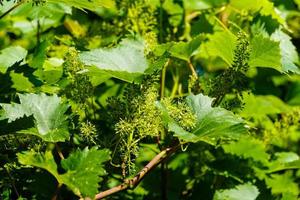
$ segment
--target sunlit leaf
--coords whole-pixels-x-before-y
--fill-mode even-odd
[[[1,118],[7,118],[9,123],[25,116],[27,117],[33,116],[35,120],[36,127],[28,130],[23,130],[20,132],[27,134],[31,134],[36,135],[42,138],[43,140],[51,142],[64,141],[69,137],[67,117],[64,113],[65,113],[68,108],[68,105],[61,102],[61,98],[57,97],[57,95],[49,96],[42,94],[19,94],[20,104],[13,103],[11,104],[0,104],[4,111],[4,113]]]
[[[245,159],[251,159],[255,161],[261,162],[263,164],[268,164],[269,156],[266,152],[266,149],[264,143],[259,140],[252,138],[247,137],[243,137],[238,141],[230,144],[226,144],[222,146],[225,152],[231,154],[241,157]]]
[[[279,43],[261,35],[255,35],[251,42],[251,52],[249,62],[250,67],[263,67],[272,68],[279,71],[282,71],[281,64],[281,57]]]
[[[75,0],[47,0],[48,2],[57,3],[64,3],[70,6],[81,9],[85,9],[94,11],[98,8],[101,7],[105,7],[109,8],[114,7],[114,1],[110,0]]]
[[[30,66],[34,68],[42,68],[43,65],[47,57],[46,52],[47,54],[47,48],[48,48],[50,44],[49,41],[45,40],[46,41],[41,42],[34,53],[32,61],[29,64]]]
[[[98,72],[100,74],[107,74],[113,77],[123,80],[131,82],[137,77],[143,74],[148,67],[148,63],[144,53],[145,44],[141,39],[137,40],[129,39],[124,39],[119,45],[114,48],[106,49],[108,48],[90,50],[92,51],[82,52],[80,55],[80,59],[85,65],[97,67],[91,69],[93,74]]]
[[[0,53],[0,72],[5,73],[9,67],[10,67],[16,63],[21,61],[25,58],[27,54],[27,50],[19,46],[12,46],[1,50]]]
[[[227,31],[223,31],[221,32],[217,32],[209,36],[209,41],[205,44],[203,46],[204,51],[208,53],[209,56],[214,57],[219,57],[223,59],[227,64],[229,66],[231,66],[233,62],[234,56],[234,51],[236,47],[236,38],[231,32]]]
[[[201,38],[199,37],[195,37],[194,39],[188,42],[179,42],[171,44],[169,51],[173,57],[175,57],[184,60],[189,61],[191,57],[197,53],[197,49],[199,48],[201,42]]]
[[[266,182],[267,186],[271,189],[273,195],[274,194],[290,193],[296,195],[300,194],[299,193],[299,190],[298,185],[294,180],[293,176],[292,176],[291,172],[288,171],[283,174],[272,174],[270,178],[267,178],[265,182]]]
[[[179,4],[172,0],[165,0],[162,6],[163,6],[164,10],[169,14],[169,18],[168,19],[169,23],[173,26],[179,26],[183,19],[183,15],[184,11],[180,4]]]
[[[214,100],[209,97],[200,94],[198,95],[190,95],[186,98],[187,103],[195,114],[197,119],[196,126],[191,132],[186,131],[175,122],[175,120],[170,117],[164,105],[158,102],[157,105],[161,110],[163,119],[169,130],[173,132],[175,136],[184,141],[189,142],[194,142],[203,141],[211,144],[215,144],[220,139],[229,139],[238,138],[242,134],[247,133],[243,120],[236,116],[228,110],[218,107],[212,107],[212,101]]]
[[[239,185],[232,189],[221,190],[217,190],[214,196],[213,200],[242,200],[240,199],[247,200],[254,200],[258,197],[259,193],[259,192],[258,188],[254,185],[248,183],[248,184]]]
[[[102,180],[101,176],[105,175],[106,173],[103,167],[103,162],[109,161],[110,157],[109,151],[105,150],[98,150],[94,148],[90,149],[86,148],[83,151],[78,150],[74,152],[66,159],[61,161],[62,167],[68,172],[60,176],[63,182],[63,183],[67,185],[76,194],[80,196],[89,197],[93,197],[97,193],[98,187],[98,183]]]
[[[107,149],[102,150],[98,150],[95,148],[90,149],[86,148],[83,150],[78,150],[70,154],[68,158],[62,160],[61,163],[62,167],[67,171],[63,174],[58,173],[57,169],[57,165],[55,161],[51,151],[46,151],[45,153],[41,153],[33,151],[33,150],[17,154],[19,162],[24,165],[27,165],[44,169],[51,173],[57,180],[61,184],[65,184],[69,188],[77,195],[83,197],[93,197],[97,193],[98,187],[98,183],[103,179],[99,176],[102,176],[106,174],[102,164],[110,159],[110,153]]]
[[[277,114],[287,112],[291,109],[289,105],[285,104],[282,100],[275,96],[271,95],[257,95],[243,93],[244,99],[244,103],[245,103],[244,107],[240,113],[241,116],[249,118],[250,117],[256,117],[256,118],[272,114]]]
[[[59,176],[57,170],[57,165],[55,161],[51,151],[47,151],[44,153],[34,152],[36,151],[30,150],[32,151],[28,151],[20,153],[17,154],[19,162],[24,165],[27,165],[36,167],[44,169],[51,173],[54,177],[58,178]]]
[[[58,58],[52,57],[53,58],[46,59],[44,62],[42,67],[37,69],[34,73],[34,75],[38,77],[38,79],[44,82],[49,84],[53,84],[60,80],[63,74],[63,69],[62,65],[64,61],[63,60]]]
[[[277,20],[278,22],[282,24],[284,23],[284,19],[279,15],[275,9],[273,2],[272,2],[268,0],[242,0],[244,1],[236,0],[230,0],[230,5],[235,8],[241,11],[246,10],[246,11],[257,12],[264,16],[272,16],[272,18]]]
[[[16,16],[19,17],[24,16],[32,20],[35,19],[43,19],[45,18],[50,19],[56,21],[62,18],[62,17],[65,13],[70,14],[72,13],[71,7],[60,3],[56,1],[53,3],[48,2],[48,3],[37,6],[32,7],[32,3],[28,2],[24,3],[21,5],[11,13],[12,16]]]
[[[13,83],[12,87],[16,89],[18,91],[28,92],[32,92],[33,90],[34,85],[29,81],[29,79],[22,74],[17,73],[13,72],[11,72],[10,75],[11,79]]]
[[[291,40],[290,36],[289,36],[280,30],[276,30],[272,35],[271,38],[276,41],[280,43],[280,51],[281,57],[282,71],[287,72],[292,72],[300,74],[300,70],[298,66],[294,63],[299,63],[299,57],[295,47],[291,41]]]
[[[269,168],[269,172],[273,172],[280,171],[288,169],[300,169],[300,159],[298,155],[296,153],[292,152],[277,152],[276,154],[275,152],[276,160],[272,161],[270,166]]]
[[[227,3],[227,0],[195,0],[184,0],[184,6],[186,10],[190,10],[193,11],[198,10],[202,10],[209,9],[215,7],[219,7]]]

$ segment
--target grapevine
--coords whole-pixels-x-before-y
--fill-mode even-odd
[[[274,199],[295,200],[300,198],[300,124],[300,62],[299,55],[300,5],[299,0],[278,1],[274,0],[251,1],[247,0],[220,0],[216,1],[200,0],[0,0],[0,200],[54,199],[159,199],[165,200],[182,199],[228,200],[243,199]]]

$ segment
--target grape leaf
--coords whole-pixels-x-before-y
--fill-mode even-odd
[[[10,67],[17,62],[19,62],[26,58],[27,52],[27,50],[19,46],[13,46],[6,48],[2,50],[1,49],[0,56],[0,72],[5,73],[9,67]]]
[[[236,38],[231,32],[227,31],[223,31],[221,32],[217,32],[209,36],[209,41],[203,45],[202,49],[199,51],[203,50],[201,51],[207,52],[208,56],[212,56],[213,57],[217,56],[221,58],[230,66],[232,65],[234,57],[234,51],[236,47]]]
[[[275,96],[271,95],[256,95],[244,93],[243,95],[244,101],[244,106],[243,110],[239,113],[242,116],[247,118],[251,118],[252,117],[257,118],[272,114],[276,114],[288,112],[291,108],[289,105],[285,104],[282,100]]]
[[[62,65],[64,61],[63,60],[58,58],[53,57],[43,61],[43,63],[42,67],[37,69],[34,73],[35,76],[40,80],[44,82],[49,84],[53,84],[60,80],[63,74],[63,69]]]
[[[181,42],[173,43],[170,48],[169,52],[170,52],[172,56],[186,61],[189,61],[191,56],[192,56],[197,53],[197,49],[199,48],[201,41],[200,37],[196,37],[191,40],[192,41],[186,42]]]
[[[100,7],[104,7],[109,8],[114,7],[114,1],[110,0],[74,0],[47,0],[48,2],[57,3],[63,3],[76,8],[81,9],[85,9],[89,10],[94,11],[98,8]]]
[[[245,159],[251,159],[255,161],[259,162],[269,169],[264,172],[265,173],[271,173],[284,170],[291,169],[299,169],[300,167],[300,161],[299,157],[296,153],[290,152],[280,152],[275,154],[276,158],[275,160],[269,161],[270,157],[270,156],[267,152],[266,154],[266,149],[265,144],[261,141],[257,139],[248,137],[242,137],[236,142],[230,144],[226,144],[222,145],[223,148],[225,152],[234,155],[238,156]]]
[[[48,2],[44,4],[37,6],[33,6],[28,0],[11,12],[10,15],[13,20],[13,27],[18,30],[25,34],[30,34],[35,35],[38,27],[42,27],[44,31],[52,27],[56,27],[60,25],[62,17],[66,14],[72,14],[72,9],[71,7],[61,3],[50,3]],[[39,53],[42,54],[42,51]],[[41,58],[37,58],[37,60],[39,59]]]
[[[295,63],[299,63],[299,58],[296,51],[295,46],[290,42],[290,37],[281,31],[278,30],[273,33],[271,37],[268,37],[261,33],[256,35],[251,39],[250,44],[251,54],[250,52],[249,63],[248,61],[250,67],[258,67],[271,68],[284,73],[291,71],[291,72],[300,73],[300,70]],[[236,38],[231,32],[227,31],[223,31],[221,32],[217,32],[209,36],[209,41],[201,46],[200,52],[207,52],[208,56],[217,56],[221,58],[230,66],[232,65],[234,57],[234,51],[236,47]]]
[[[276,160],[277,162],[282,163],[287,163],[299,160],[299,156],[296,153],[292,152],[277,152],[279,153],[275,153],[277,159]]]
[[[43,94],[18,94],[20,100],[20,104],[14,104],[16,103],[8,104],[0,104],[4,110],[4,114],[0,117],[3,119],[8,119],[8,122],[16,121],[15,120],[24,116],[33,116],[35,120],[36,128],[32,128],[28,130],[23,130],[19,133],[32,134],[38,136],[46,141],[51,142],[65,141],[69,136],[67,120],[67,116],[64,114],[69,106],[61,103],[61,98],[57,97],[56,95],[50,96]]]
[[[42,42],[40,43],[42,44],[39,44],[35,52],[34,53],[32,61],[29,64],[30,66],[34,68],[42,68],[43,65],[47,57],[46,52],[47,54],[47,48],[49,47],[50,43],[50,42],[46,40]]]
[[[181,5],[177,3],[172,0],[167,0],[165,1],[164,1],[162,6],[166,12],[170,15],[181,15],[183,14],[183,10],[181,6],[179,6]],[[183,16],[179,17],[182,18],[182,17]]]
[[[269,168],[269,172],[273,172],[280,171],[288,169],[300,169],[300,159],[298,155],[296,153],[292,152],[277,152],[276,154],[275,152],[276,160],[272,161]]]
[[[252,67],[263,67],[272,68],[278,71],[282,71],[281,63],[280,59],[281,59],[279,44],[279,42],[274,41],[269,38],[265,37],[260,34],[254,37],[251,42],[251,52],[249,60],[249,66]]]
[[[294,178],[290,171],[288,171],[283,174],[272,174],[270,178],[266,178],[265,182],[268,187],[271,188],[272,194],[276,194],[289,193],[296,195],[300,194],[299,193],[298,183],[294,182]]]
[[[164,105],[158,102],[157,103],[158,108],[162,111],[162,117],[164,122],[170,131],[174,132],[174,135],[180,139],[187,142],[195,142],[202,141],[206,142],[210,144],[215,144],[220,139],[224,138],[228,139],[237,138],[242,134],[247,132],[243,120],[239,118],[229,111],[225,109],[218,107],[211,107],[213,99],[207,96],[200,94],[198,95],[189,95],[186,99],[187,103],[191,108],[195,114],[197,119],[196,126],[191,132],[186,131],[175,122],[175,120],[170,117],[167,110]]]
[[[108,150],[97,150],[95,147],[89,150],[86,147],[83,151],[78,150],[72,153],[68,158],[61,161],[62,167],[68,172],[60,176],[63,182],[63,183],[67,185],[76,194],[80,196],[88,197],[92,197],[97,193],[98,183],[103,179],[99,176],[102,176],[106,174],[102,163],[107,161],[111,158]]]
[[[0,0],[0,13],[1,15],[6,12],[14,6],[15,2],[13,1],[4,0]]]
[[[48,171],[50,173],[58,180],[59,180],[59,176],[57,170],[57,165],[55,161],[51,151],[47,151],[44,153],[34,152],[36,151],[33,150],[24,152],[20,153],[17,153],[18,160],[21,164],[26,165],[28,165],[44,169]]]
[[[103,74],[107,74],[111,76],[122,80],[131,82],[137,77],[143,74],[148,67],[148,63],[144,53],[145,43],[140,39],[136,40],[130,39],[124,39],[118,46],[114,48],[108,49],[95,49],[86,52],[82,52],[79,56],[80,59],[85,65],[97,67],[95,68],[90,68],[91,70],[90,74],[97,75],[97,71],[100,75]]]
[[[295,64],[295,63],[299,63],[299,57],[295,47],[291,41],[291,40],[290,36],[289,36],[280,30],[278,29],[271,35],[271,39],[280,43],[281,62],[282,66],[282,71],[287,72],[292,72],[300,74],[300,70]]]
[[[48,2],[45,4],[33,7],[31,3],[30,2],[26,2],[21,5],[11,13],[11,15],[16,17],[20,17],[27,16],[25,17],[31,20],[38,19],[49,19],[54,23],[55,20],[57,24],[64,14],[69,14],[73,13],[71,7],[61,3],[59,3],[56,1],[52,3]]]
[[[203,10],[212,8],[222,6],[222,5],[227,3],[227,0],[200,0],[202,1],[196,0],[184,0],[184,6],[186,10],[194,11],[199,10]]]
[[[171,25],[175,27],[180,25],[181,21],[182,22],[184,10],[183,9],[178,3],[172,0],[165,0],[162,6],[163,6],[164,10],[169,14],[168,20]]]
[[[279,23],[284,24],[284,19],[275,11],[274,4],[268,0],[242,0],[244,1],[236,0],[230,0],[230,5],[235,8],[239,10],[244,10],[254,12],[259,12],[261,15],[266,16],[270,16],[274,19],[278,21]]]
[[[234,189],[218,190],[217,190],[214,196],[213,200],[242,200],[240,199],[247,200],[254,200],[258,197],[259,193],[259,191],[256,186],[253,185],[249,183],[246,184],[241,185],[237,185]]]
[[[300,70],[295,63],[299,63],[299,58],[295,47],[290,40],[290,37],[279,29],[278,29],[269,37],[263,36],[263,34],[258,34],[252,39],[251,44],[251,52],[249,62],[250,67],[263,67],[272,68],[280,72],[286,73],[289,72],[300,73]]]
[[[14,88],[18,91],[28,92],[32,92],[33,90],[34,85],[29,81],[29,79],[22,74],[17,73],[13,72],[11,72],[10,75],[11,79],[13,83],[12,88]]]
[[[93,197],[97,192],[98,187],[98,183],[103,179],[99,176],[102,176],[106,174],[102,164],[110,159],[110,153],[107,149],[99,150],[95,148],[90,149],[86,148],[83,150],[78,150],[70,154],[68,158],[62,160],[61,163],[62,167],[67,171],[63,174],[59,174],[57,170],[57,165],[51,152],[52,151],[47,151],[44,153],[34,152],[33,150],[17,154],[19,162],[24,165],[28,165],[41,168],[46,170],[52,174],[57,180],[60,184],[64,184],[72,190],[76,195],[86,197]]]
[[[255,161],[262,162],[260,163],[268,165],[269,155],[266,153],[265,146],[261,141],[253,138],[243,137],[238,141],[230,144],[226,144],[222,146],[225,152],[228,153],[241,157],[245,159],[252,159]]]

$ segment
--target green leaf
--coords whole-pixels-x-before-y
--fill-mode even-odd
[[[281,56],[280,51],[279,42],[274,41],[269,38],[265,37],[260,34],[254,37],[251,42],[251,52],[249,60],[249,66],[252,67],[263,67],[272,68],[278,71],[282,71],[281,64]]]
[[[32,128],[28,130],[23,130],[19,133],[32,134],[38,136],[46,141],[51,142],[65,141],[69,136],[68,128],[67,117],[64,113],[65,113],[69,106],[61,103],[61,98],[57,97],[57,95],[49,96],[42,94],[18,94],[20,100],[20,104],[14,104],[16,103],[8,104],[0,104],[5,112],[1,118],[7,118],[9,123],[15,120],[24,116],[33,116],[35,120],[36,128]]]
[[[237,38],[230,32],[228,31],[223,31],[221,32],[217,32],[209,36],[209,41],[205,44],[203,45],[204,51],[208,53],[208,56],[215,57],[217,56],[221,58],[230,66],[232,65],[234,58],[234,51],[236,47]]]
[[[270,16],[274,19],[278,21],[279,23],[284,24],[285,21],[284,20],[275,10],[274,4],[268,0],[242,0],[244,1],[238,0],[230,0],[230,6],[231,6],[239,10],[244,10],[254,12],[259,12],[261,15],[266,16]]]
[[[276,194],[289,193],[296,195],[300,194],[299,193],[299,191],[298,184],[294,182],[294,178],[291,172],[289,171],[288,171],[283,174],[272,174],[270,178],[266,178],[265,182],[268,187],[271,188],[272,194]]]
[[[48,3],[41,5],[32,7],[32,3],[28,2],[26,2],[21,5],[10,14],[13,16],[20,17],[27,16],[25,17],[31,20],[38,19],[50,19],[53,23],[55,20],[58,24],[58,20],[62,18],[64,14],[69,14],[73,13],[71,7],[64,4],[58,3],[56,0],[54,3],[46,2]],[[41,25],[44,25],[41,21]]]
[[[299,62],[299,58],[296,51],[295,46],[290,42],[290,37],[279,30],[275,31],[271,37],[267,37],[263,34],[258,34],[253,37],[250,43],[251,53],[250,52],[249,65],[251,67],[258,67],[271,68],[276,70],[280,72],[285,72],[292,71],[290,72],[300,73],[300,69],[294,64]],[[217,32],[209,36],[209,40],[207,43],[203,44],[200,50],[202,52],[206,52],[208,57],[213,57],[217,56],[221,58],[230,66],[232,65],[234,57],[234,51],[236,47],[236,38],[231,32],[227,31],[223,31],[221,32]]]
[[[253,10],[258,11],[260,7],[262,7],[261,1],[259,0],[245,0],[241,1],[237,0],[230,0],[230,5],[240,10]]]
[[[114,1],[110,0],[74,0],[47,0],[48,2],[57,3],[64,3],[70,6],[81,9],[85,9],[89,10],[94,11],[98,8],[101,7],[111,8],[114,7]]]
[[[300,169],[300,159],[298,155],[296,153],[292,152],[277,152],[279,153],[275,153],[276,159],[276,160],[271,162],[271,164],[269,168],[269,173],[273,173],[273,172],[285,170],[290,169]]]
[[[300,0],[295,0],[294,2],[297,4],[298,8],[300,8]]]
[[[32,6],[32,2],[26,1],[11,12],[10,15],[13,20],[13,26],[15,30],[19,30],[24,34],[30,34],[31,36],[35,35],[38,25],[45,31],[50,28],[59,26],[61,24],[61,20],[65,14],[72,14],[72,9],[71,7],[61,3],[46,3],[42,5],[36,6]]]
[[[176,3],[175,4],[173,0],[166,0],[165,2],[164,0],[162,7],[163,5],[164,10],[170,15],[179,15],[183,14],[183,8],[179,5],[181,4]]]
[[[143,74],[148,67],[148,63],[144,53],[145,43],[140,39],[136,40],[130,39],[124,39],[118,46],[114,48],[108,49],[96,49],[86,52],[82,52],[79,56],[80,60],[86,65],[90,66],[94,66],[97,68],[92,68],[92,72],[94,73],[98,71],[99,74],[107,74],[113,77],[126,81],[132,82],[136,78]]]
[[[6,12],[14,6],[15,2],[14,1],[2,0],[1,3],[2,3],[0,7],[0,14],[2,14]]]
[[[218,107],[212,107],[212,103],[213,99],[207,96],[200,94],[198,95],[189,95],[187,98],[187,102],[197,116],[197,123],[196,128],[192,132],[199,137],[200,137],[207,141],[215,142],[214,138],[215,139],[223,137],[230,138],[235,138],[242,134],[247,132],[246,127],[245,129],[244,121],[240,118],[236,116],[231,112],[225,109]]]
[[[212,8],[217,7],[219,7],[227,3],[227,0],[200,0],[202,1],[196,0],[183,0],[185,9],[190,11],[203,10]]]
[[[173,26],[175,27],[180,25],[183,19],[183,15],[184,11],[182,7],[177,3],[176,3],[172,0],[165,0],[162,6],[166,12],[170,15],[168,18],[169,23]]]
[[[25,58],[27,54],[27,50],[19,46],[13,46],[6,48],[2,50],[1,49],[0,56],[0,72],[5,73],[9,67],[10,67],[16,63],[21,61]]]
[[[292,72],[300,74],[300,70],[296,64],[294,63],[299,63],[299,57],[295,47],[291,41],[291,40],[290,36],[278,29],[271,35],[271,38],[275,41],[279,42],[280,44],[280,51],[281,57],[282,71],[285,72]]]
[[[74,193],[80,196],[89,197],[94,197],[98,190],[98,183],[103,179],[99,176],[102,176],[106,174],[102,164],[110,159],[110,154],[108,150],[98,150],[95,148],[90,149],[86,148],[82,151],[78,150],[72,153],[68,158],[61,161],[62,167],[68,172],[60,176],[63,182],[63,183],[67,185]]]
[[[275,160],[278,162],[283,163],[287,163],[299,160],[299,156],[296,153],[292,152],[277,152],[279,153],[275,153],[277,159]]]
[[[63,74],[63,68],[62,66],[64,61],[63,60],[58,58],[53,57],[45,60],[44,61],[42,67],[37,69],[34,73],[34,75],[38,77],[38,79],[49,84],[53,84],[60,80]]]
[[[36,49],[36,51],[34,52],[32,61],[29,64],[30,66],[34,68],[42,68],[43,65],[47,57],[46,52],[47,54],[47,49],[50,44],[50,42],[46,40],[44,41],[40,44],[38,46]]]
[[[110,159],[110,153],[107,149],[99,150],[95,148],[90,149],[86,148],[83,150],[78,150],[70,154],[68,158],[62,160],[61,163],[62,167],[67,171],[63,174],[59,174],[57,170],[57,165],[51,152],[52,151],[46,151],[45,153],[41,153],[33,151],[33,150],[17,154],[19,162],[24,165],[28,165],[44,169],[51,173],[57,180],[60,184],[64,184],[68,187],[77,195],[81,197],[94,197],[98,190],[98,183],[103,179],[99,176],[102,176],[106,174],[102,164]]]
[[[217,190],[214,196],[213,200],[242,200],[240,199],[247,200],[254,200],[258,197],[259,193],[259,191],[256,186],[249,183],[241,185],[239,185],[232,189],[222,190]]]
[[[28,165],[44,169],[46,170],[59,180],[59,176],[57,172],[57,166],[51,151],[47,151],[44,153],[42,153],[36,152],[32,150],[30,151],[23,152],[21,153],[17,153],[18,160],[21,164],[26,165]]]
[[[244,117],[249,118],[253,117],[254,118],[259,118],[272,114],[277,114],[284,113],[290,111],[291,107],[283,102],[282,100],[275,96],[271,95],[256,95],[244,93],[243,95],[244,101],[244,107],[242,111],[239,114]]]
[[[243,137],[239,139],[239,141],[229,144],[222,145],[223,148],[226,153],[232,154],[241,157],[245,159],[253,159],[254,161],[261,162],[261,163],[266,165],[268,164],[269,156],[266,152],[265,146],[263,142],[259,140],[252,138],[247,137]]]
[[[197,49],[199,48],[201,42],[201,38],[200,37],[196,37],[191,40],[192,41],[186,42],[181,42],[173,43],[169,51],[173,57],[174,57],[187,61],[189,61],[191,57],[197,53]]]
[[[29,80],[29,79],[22,74],[17,73],[13,72],[11,72],[10,75],[11,79],[13,83],[12,88],[14,88],[18,91],[27,92],[32,92],[34,87],[34,86]]]
[[[175,122],[175,120],[170,117],[167,110],[164,105],[158,102],[157,104],[158,108],[162,111],[162,117],[164,122],[168,128],[168,130],[174,132],[174,135],[180,139],[186,142],[195,142],[202,141],[206,142],[210,144],[215,144],[220,139],[229,139],[238,138],[242,134],[247,132],[247,129],[245,128],[243,120],[239,118],[229,111],[225,109],[218,107],[211,107],[213,101],[210,97],[200,94],[198,95],[189,95],[186,100],[188,105],[189,105],[195,114],[197,119],[196,126],[191,132],[186,131]]]

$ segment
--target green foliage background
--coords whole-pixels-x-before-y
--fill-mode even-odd
[[[94,198],[96,194],[123,183],[128,185],[128,180],[136,175],[149,161],[166,148],[176,146],[180,147],[174,154],[155,168],[135,187],[111,195],[106,199],[155,199],[272,200],[296,200],[300,198],[300,64],[299,56],[300,40],[300,0],[88,0],[0,0],[0,7],[0,199],[75,199]]]

